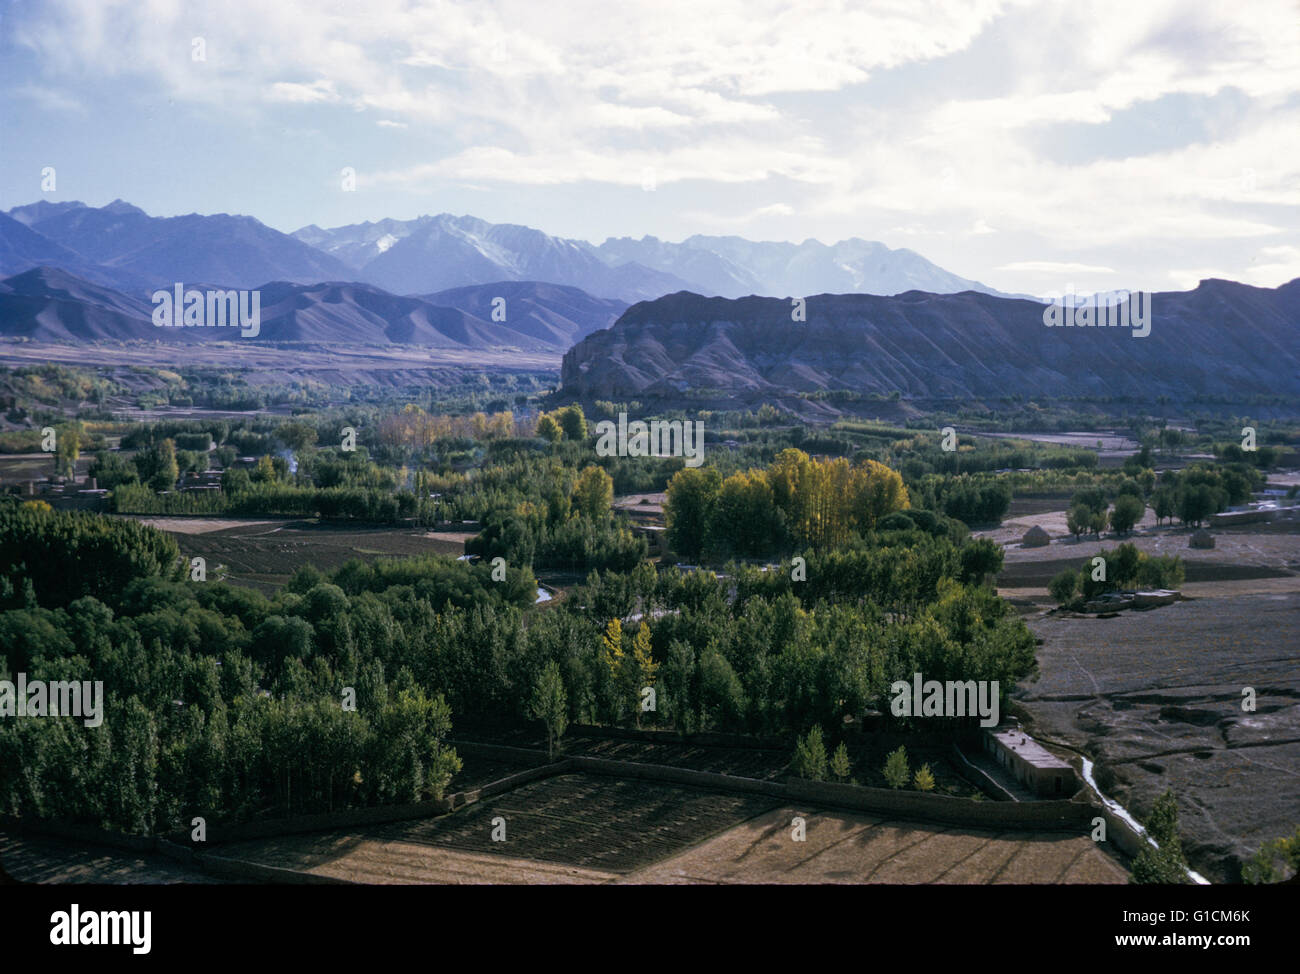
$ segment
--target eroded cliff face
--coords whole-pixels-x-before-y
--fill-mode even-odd
[[[611,329],[592,334],[565,354],[562,369],[563,393],[580,398],[641,398],[708,399],[729,396],[742,400],[834,389],[918,398],[986,398],[1010,395],[1131,399],[1147,403],[1163,395],[1189,404],[1198,396],[1240,402],[1262,396],[1300,397],[1300,283],[1299,279],[1274,290],[1208,280],[1190,292],[1161,292],[1150,296],[1149,335],[1124,327],[1047,327],[1040,303],[967,292],[945,296],[916,292],[890,297],[863,295],[818,295],[805,298],[806,321],[792,320],[792,298],[705,298],[685,291],[630,307]]]

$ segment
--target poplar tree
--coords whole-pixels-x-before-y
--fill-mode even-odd
[[[561,738],[567,727],[567,696],[558,664],[552,659],[546,665],[539,675],[535,685],[529,712],[532,717],[543,721],[547,729],[548,756],[553,759]]]

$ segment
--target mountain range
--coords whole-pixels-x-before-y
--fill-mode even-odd
[[[167,218],[153,217],[131,204],[118,200],[101,208],[89,207],[79,203],[49,203],[44,201],[10,210],[8,216],[32,231],[79,256],[84,262],[97,265],[99,275],[120,289],[147,294],[176,282],[204,282],[221,287],[252,288],[272,279],[303,283],[348,279],[354,276],[342,262],[247,216],[192,214]],[[78,268],[56,260],[42,260],[35,263],[59,266],[83,277]],[[29,268],[2,266],[0,271],[11,273]]]
[[[369,285],[354,283],[299,284],[276,280],[260,286],[260,333],[252,341],[363,345],[403,344],[442,349],[512,349],[558,354],[595,329],[608,327],[627,306],[617,301],[593,298],[578,289],[533,282],[504,282],[421,297],[395,295]],[[76,276],[59,268],[43,266],[0,280],[0,336],[40,341],[172,341],[237,340],[237,332],[222,329],[157,327],[152,323],[153,304]],[[504,320],[493,320],[496,298]]]
[[[154,327],[150,294],[173,286],[258,289],[261,301],[260,335],[242,341],[419,346],[460,351],[506,349],[563,358],[563,392],[576,398],[792,400],[835,390],[913,398],[991,398],[1009,395],[1152,400],[1161,395],[1238,401],[1259,395],[1300,396],[1300,279],[1272,290],[1210,279],[1192,291],[1153,294],[1149,336],[1125,329],[1044,327],[1042,303],[994,293],[939,268],[914,253],[856,239],[833,244],[754,243],[737,237],[692,237],[676,245],[650,237],[610,239],[599,245],[553,237],[531,228],[445,215],[282,233],[243,215],[156,217],[120,200],[103,207],[41,201],[0,214],[0,334],[35,341],[195,341],[236,338],[236,331]],[[759,290],[806,297],[806,320],[795,320],[789,297],[742,296]]]
[[[300,284],[353,281],[405,296],[505,281],[532,281],[579,288],[596,298],[636,302],[683,290],[733,298],[750,294],[803,295],[826,292],[894,294],[913,289],[944,293],[968,290],[998,293],[977,282],[953,275],[913,252],[855,238],[827,246],[819,242],[753,242],[737,237],[694,236],[676,244],[648,236],[611,238],[600,244],[552,236],[534,228],[447,214],[404,220],[388,219],[327,229],[312,225],[286,235],[250,217],[222,214],[155,217],[120,199],[102,207],[43,200],[0,213],[0,275],[12,275],[39,266],[56,266],[88,281],[145,296],[177,281],[246,289],[277,280]]]
[[[1300,282],[1299,278],[1274,290],[1209,279],[1190,291],[1151,294],[1148,334],[1138,338],[1138,329],[1115,327],[1046,327],[1042,303],[977,293],[935,294],[913,291],[894,296],[821,294],[806,299],[806,321],[793,321],[791,300],[758,297],[724,299],[683,292],[633,305],[611,329],[591,334],[563,356],[562,394],[581,399],[712,401],[731,398],[754,402],[797,398],[802,394],[845,389],[862,395],[901,393],[902,397],[976,399],[1010,395],[1130,399],[1149,403],[1159,397],[1217,397],[1236,402],[1263,394],[1300,399]]]
[[[420,293],[496,281],[535,280],[577,287],[593,295],[632,301],[650,298],[691,286],[691,282],[634,262],[609,263],[587,242],[553,237],[535,229],[511,224],[491,224],[470,216],[459,217],[443,214],[406,221],[388,220],[323,230],[313,225],[295,232],[294,237],[350,264],[352,275],[395,293]]]
[[[752,242],[739,237],[694,236],[675,244],[651,236],[612,238],[597,246],[585,241],[553,237],[527,227],[443,214],[406,221],[382,220],[325,230],[312,224],[293,233],[296,238],[346,262],[363,279],[397,293],[410,293],[462,283],[485,283],[490,280],[543,280],[575,286],[588,292],[633,301],[654,298],[678,290],[728,297],[756,294],[803,295],[830,291],[890,294],[917,288],[942,293],[972,290],[998,294],[982,284],[953,275],[915,253],[855,238],[828,246],[812,239],[799,244],[783,242]]]

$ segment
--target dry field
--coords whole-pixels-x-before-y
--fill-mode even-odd
[[[300,566],[308,563],[328,573],[352,558],[369,559],[382,556],[405,557],[427,554],[460,556],[463,552],[467,533],[429,533],[421,529],[324,524],[303,520],[141,517],[145,521],[175,536],[186,558],[200,555],[206,559],[210,578],[219,565],[229,581],[253,585],[268,590],[285,583]]]
[[[1103,788],[1141,818],[1161,791],[1172,787],[1179,802],[1184,843],[1194,868],[1215,882],[1236,879],[1236,861],[1249,855],[1265,840],[1292,833],[1300,820],[1300,590],[1205,597],[1143,612],[1123,612],[1109,618],[1037,613],[1026,621],[1044,641],[1038,652],[1040,675],[1021,693],[1020,702],[1033,718],[1034,732],[1084,750],[1098,762]],[[1243,689],[1255,690],[1256,710],[1243,710]]]
[[[859,814],[788,808],[783,808],[745,823],[689,851],[624,878],[621,882],[686,884],[701,883],[733,883],[860,884],[1127,883],[1128,872],[1099,848],[1088,836],[939,827]],[[793,841],[791,823],[796,815],[805,818],[805,842]]]
[[[479,854],[499,854],[605,872],[626,872],[650,864],[776,806],[776,801],[764,797],[710,792],[679,786],[567,774],[528,783],[443,817],[357,830],[350,838],[363,842],[392,842]],[[290,837],[233,844],[223,848],[223,854],[278,865],[296,861],[302,853],[299,840]],[[494,819],[506,819],[506,841],[493,841]],[[307,853],[311,866],[321,865],[317,853]],[[328,851],[339,839],[325,840]],[[323,840],[312,836],[312,844]]]
[[[1128,872],[1085,836],[1062,833],[1003,832],[935,826],[875,816],[814,809],[781,808],[770,799],[661,784],[570,774],[536,782],[441,818],[338,833],[287,837],[230,844],[220,849],[222,855],[358,881],[380,883],[972,883],[1124,883]],[[794,842],[790,829],[795,814],[806,819],[806,841]],[[507,841],[491,841],[492,819],[506,819]]]
[[[214,883],[220,881],[197,870],[189,869],[162,856],[141,854],[104,847],[96,847],[41,837],[21,836],[0,831],[0,865],[11,878],[23,883],[132,884]]]

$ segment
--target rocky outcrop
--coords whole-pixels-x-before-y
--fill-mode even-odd
[[[1148,335],[1126,327],[1047,327],[1042,303],[973,293],[935,294],[914,291],[890,297],[856,294],[807,296],[803,322],[792,298],[707,298],[685,291],[631,306],[610,329],[592,334],[567,353],[562,366],[562,393],[577,399],[706,400],[724,397],[759,402],[837,390],[909,398],[994,398],[1012,394],[1051,397],[1114,397],[1146,402],[1166,394],[1183,402],[1192,396],[1211,396],[1234,402],[1247,395],[1300,396],[1300,278],[1275,290],[1216,280],[1205,281],[1193,291],[1151,294]]]

